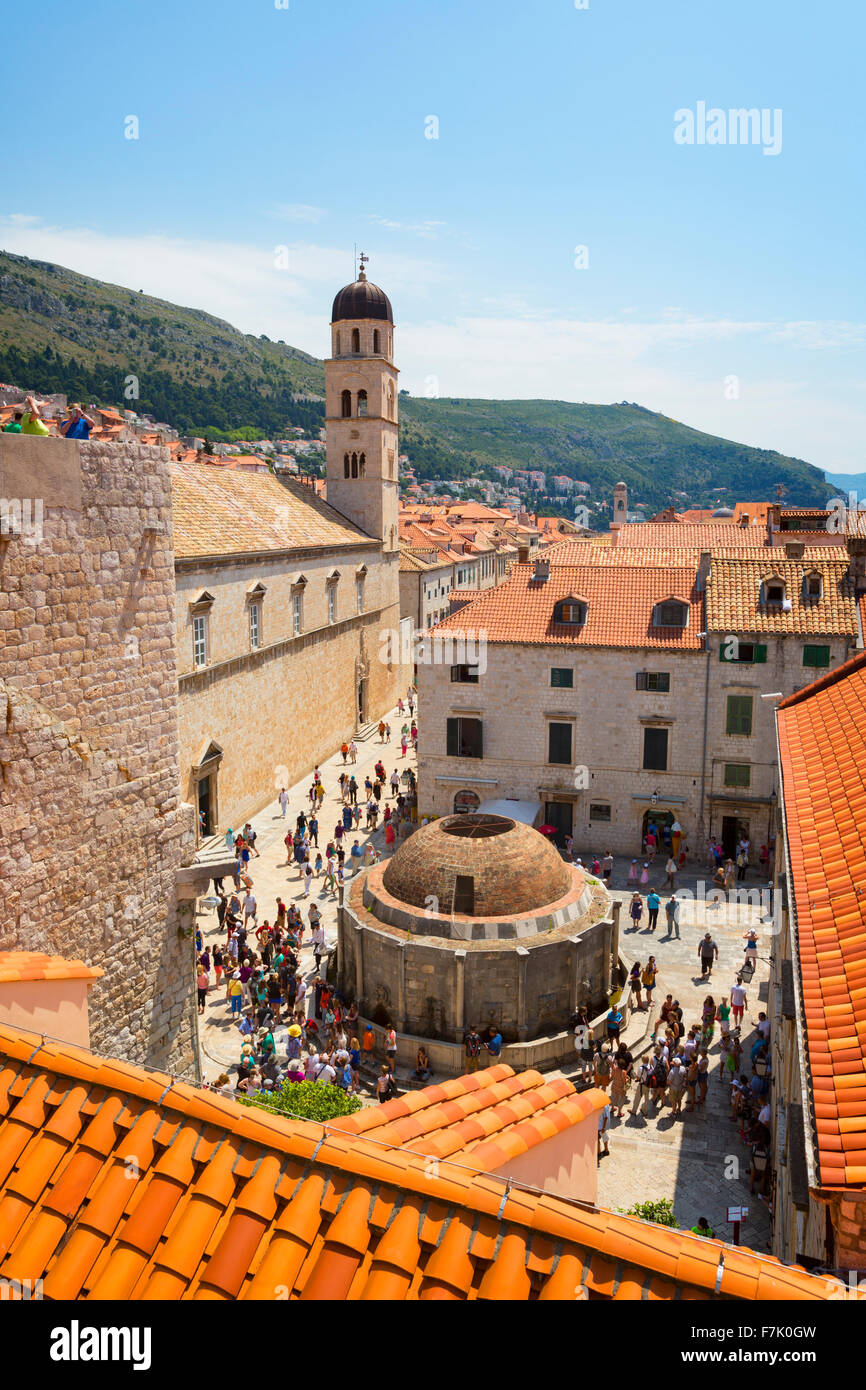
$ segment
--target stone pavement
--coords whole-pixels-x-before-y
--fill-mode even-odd
[[[741,1227],[741,1243],[761,1251],[769,1249],[770,1213],[756,1192],[749,1195],[749,1150],[739,1137],[739,1125],[730,1120],[729,1086],[721,1083],[718,1025],[709,1055],[711,1068],[706,1107],[673,1119],[668,1105],[644,1118],[625,1111],[623,1118],[612,1120],[609,1156],[600,1159],[598,1200],[601,1205],[627,1208],[635,1202],[671,1197],[679,1226],[690,1227],[704,1214],[720,1239],[732,1239],[732,1228],[725,1222],[727,1205],[748,1205],[750,1214]],[[644,966],[650,953],[656,956],[659,982],[654,993],[653,1023],[668,991],[683,1007],[686,1028],[700,1019],[703,1000],[711,993],[717,1005],[729,992],[743,961],[744,935],[753,925],[759,934],[758,963],[753,980],[745,977],[748,999],[741,1036],[744,1044],[743,1070],[750,1076],[748,1051],[754,1041],[758,1011],[766,1009],[773,924],[763,921],[758,889],[767,888],[752,869],[741,888],[752,890],[754,902],[714,904],[699,900],[700,883],[708,894],[712,887],[699,866],[685,866],[676,890],[696,895],[680,907],[680,936],[669,935],[663,906],[668,897],[662,862],[656,861],[649,884],[641,892],[642,898],[654,886],[662,900],[656,932],[649,931],[646,908],[636,931],[627,911],[634,889],[626,885],[630,859],[615,860],[611,895],[622,902],[620,925],[620,954],[630,967],[636,959]],[[696,947],[707,929],[720,949],[710,980],[702,982]],[[645,1031],[647,1015],[636,1013],[623,1035],[634,1051]]]
[[[309,898],[305,901],[297,864],[288,865],[284,836],[295,824],[299,811],[310,813],[309,789],[312,783],[312,768],[307,776],[288,790],[290,796],[285,820],[274,792],[274,802],[252,819],[259,856],[251,859],[250,875],[258,906],[258,921],[275,921],[277,895],[300,908],[306,927],[300,962],[301,972],[308,982],[315,977],[315,963],[309,942],[308,909],[314,900],[319,907],[328,942],[337,942],[337,896],[324,887],[324,876],[314,879]],[[199,1019],[203,1080],[211,1081],[240,1060],[240,1034],[232,1020],[224,986],[218,991],[212,982],[204,1014]],[[346,762],[345,770],[354,774],[359,784],[359,804],[366,805],[362,782],[381,757],[389,778],[394,768],[401,772],[409,765],[417,773],[417,759],[410,746],[405,759],[401,757],[400,732],[403,723],[410,723],[408,712],[401,717],[395,709],[382,716],[392,727],[391,744],[380,742],[377,731],[367,742],[358,741],[357,763]],[[322,853],[341,814],[342,804],[338,778],[345,765],[338,751],[318,768],[326,791],[319,815],[319,843]],[[365,812],[358,830],[347,834],[348,848],[357,837],[363,847],[370,839],[384,860],[397,847],[386,847],[381,817],[385,804],[395,805],[388,785],[380,803],[380,827],[375,833],[364,830]],[[209,949],[226,939],[219,927],[216,910],[203,908],[200,902],[197,924]],[[277,1052],[284,1055],[287,1035],[285,1023],[274,1030]],[[421,732],[417,703],[414,716]],[[346,871],[351,863],[347,848]]]

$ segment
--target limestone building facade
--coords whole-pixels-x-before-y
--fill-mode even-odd
[[[424,709],[424,737],[419,746],[419,807],[421,814],[440,815],[502,797],[535,804],[538,822],[556,826],[560,845],[568,834],[587,852],[640,855],[649,821],[680,824],[688,833],[690,853],[703,856],[707,837],[720,838],[728,855],[745,833],[758,852],[771,834],[778,791],[773,726],[775,703],[810,682],[817,666],[837,666],[862,644],[855,583],[845,550],[809,549],[795,558],[757,548],[739,555],[597,547],[568,541],[534,564],[516,565],[506,583],[434,628],[428,661],[418,664],[419,693]],[[460,631],[484,659],[473,665],[437,657],[437,639]]]
[[[7,435],[0,436],[0,497],[38,500],[42,508],[41,534],[0,536],[0,824],[0,947],[82,958],[99,972],[90,997],[90,1043],[108,1055],[193,1074],[197,1059],[191,920],[176,894],[178,873],[194,854],[192,816],[179,794],[171,492],[167,452],[159,447]]]

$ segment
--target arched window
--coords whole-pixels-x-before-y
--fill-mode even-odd
[[[367,396],[366,390],[362,390],[358,392],[357,401],[357,413],[359,417],[366,417],[368,413]]]
[[[354,329],[352,332],[352,353],[360,353],[360,333],[358,329]]]
[[[373,335],[373,349],[376,354],[380,353],[380,332],[376,328]]]
[[[363,478],[365,475],[365,453],[362,452],[360,455],[359,464],[359,476]]]
[[[341,355],[341,336],[338,330],[336,334],[336,355],[339,356]]]
[[[350,475],[350,461],[348,453],[344,455],[344,477],[349,479]]]
[[[394,419],[394,389],[393,382],[389,382],[388,391],[388,413],[389,419]]]
[[[351,463],[351,474],[352,478],[358,478],[358,457],[357,453],[353,453]]]
[[[352,411],[352,403],[351,392],[348,390],[344,390],[341,397],[342,407],[342,417],[345,418],[351,417]]]

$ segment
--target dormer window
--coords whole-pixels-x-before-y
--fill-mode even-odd
[[[681,601],[674,599],[668,599],[656,605],[653,616],[653,625],[668,627],[686,627],[688,623],[688,605]]]
[[[804,588],[803,590],[805,599],[818,600],[822,599],[823,586],[823,582],[821,574],[817,572],[813,572],[804,576]]]
[[[573,626],[583,626],[586,621],[588,606],[586,601],[574,598],[570,598],[557,603],[554,609],[553,622]]]
[[[778,579],[769,579],[764,581],[763,590],[763,601],[764,605],[780,606],[785,602],[785,585],[783,581]]]

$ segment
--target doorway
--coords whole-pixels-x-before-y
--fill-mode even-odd
[[[367,678],[364,678],[359,681],[357,697],[358,705],[358,717],[359,725],[363,726],[367,721]]]
[[[732,816],[724,816],[722,820],[722,827],[721,842],[725,857],[736,861],[736,849],[738,841],[742,838],[750,839],[748,821],[736,815]]]
[[[644,813],[641,831],[641,848],[643,853],[645,845],[650,824],[655,826],[657,833],[657,853],[670,853],[672,845],[670,828],[676,818],[672,812],[653,808]]]
[[[556,835],[550,837],[559,849],[564,849],[566,836],[572,836],[573,822],[573,804],[569,802],[547,801],[544,808],[545,824],[556,827]]]
[[[206,838],[214,834],[213,805],[211,793],[211,779],[210,776],[198,780],[197,787],[198,833],[200,839]]]

